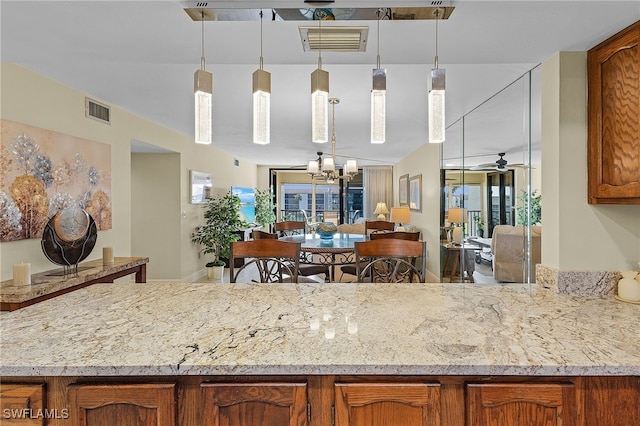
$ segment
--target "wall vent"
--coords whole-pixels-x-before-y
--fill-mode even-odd
[[[85,116],[99,121],[107,124],[111,124],[110,119],[110,107],[87,97],[85,99]]]

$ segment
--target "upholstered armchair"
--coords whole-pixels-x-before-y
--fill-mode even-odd
[[[525,278],[525,243],[527,235],[525,227],[521,225],[514,226],[508,225],[499,225],[494,228],[491,242],[493,257],[493,275],[496,280],[507,282],[524,282]],[[541,226],[532,226],[531,248],[532,264],[532,281],[535,281],[535,265],[541,263]]]

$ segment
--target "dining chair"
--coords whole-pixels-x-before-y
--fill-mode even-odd
[[[230,246],[230,283],[236,283],[240,277],[248,281],[265,283],[276,282],[297,282],[301,247],[301,243],[288,242],[270,239],[259,239],[255,240],[232,242]],[[235,259],[244,259],[244,264],[238,268],[234,267]]]
[[[306,233],[306,222],[302,221],[283,221],[275,223],[275,230],[278,237],[282,237],[294,235],[300,235],[304,236]],[[329,271],[329,267],[325,265],[318,265],[310,264],[313,260],[309,258],[301,258],[302,262],[299,267],[299,274],[306,277],[314,275],[324,275],[325,281],[328,281],[330,276]]]
[[[372,231],[394,231],[395,227],[395,222],[393,222],[382,220],[375,220],[371,221],[365,221],[365,235],[368,235]]]
[[[372,232],[369,236],[370,240],[385,239],[398,239],[412,241],[419,241],[420,237],[420,232],[389,231],[384,232]],[[341,275],[339,281],[341,281],[344,274],[347,274],[357,276],[356,264],[350,264],[341,266]]]
[[[424,282],[426,273],[426,243],[422,241],[413,241],[398,239],[386,239],[385,238],[355,243],[355,261],[357,282],[395,283],[408,282]]]
[[[276,240],[278,239],[278,235],[276,233],[272,233],[260,230],[253,230],[251,236],[253,240],[258,240],[267,239]]]

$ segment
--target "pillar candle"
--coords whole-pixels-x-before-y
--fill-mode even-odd
[[[13,280],[14,284],[19,285],[27,285],[31,284],[31,270],[30,263],[22,263],[18,264],[13,264]]]
[[[105,264],[109,265],[114,263],[113,247],[103,247],[103,264]]]

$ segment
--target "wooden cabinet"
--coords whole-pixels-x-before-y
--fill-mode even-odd
[[[575,387],[572,383],[503,383],[467,384],[467,426],[500,426],[507,425],[530,426],[573,426],[578,424],[578,408]]]
[[[587,59],[588,63],[588,203],[593,204],[640,204],[640,21],[588,51]]]
[[[49,408],[46,421],[41,417],[34,422],[20,422],[16,419],[0,418],[0,425],[95,426],[175,426],[360,426],[426,426],[640,426],[640,376],[604,377],[439,376],[346,375],[248,376],[184,376],[160,377],[48,377],[32,378],[4,377],[0,395],[3,409],[11,407]]]
[[[202,394],[203,418],[202,425],[207,426],[268,426],[272,425],[293,426],[306,426],[308,422],[308,412],[307,387],[305,383],[235,383],[231,384],[223,383],[205,383],[201,384]]]
[[[69,418],[72,426],[111,426],[116,425],[139,426],[175,426],[177,413],[175,384],[141,384],[103,384],[97,385],[87,384],[71,385],[68,390],[69,406]]]
[[[41,426],[45,424],[45,419],[46,415],[45,411],[44,396],[44,384],[24,384],[2,383],[0,386],[0,399],[1,417],[0,424],[10,426]],[[66,413],[59,413],[62,416]]]
[[[387,425],[402,426],[440,426],[440,385],[424,383],[335,383],[335,426],[383,426]]]

